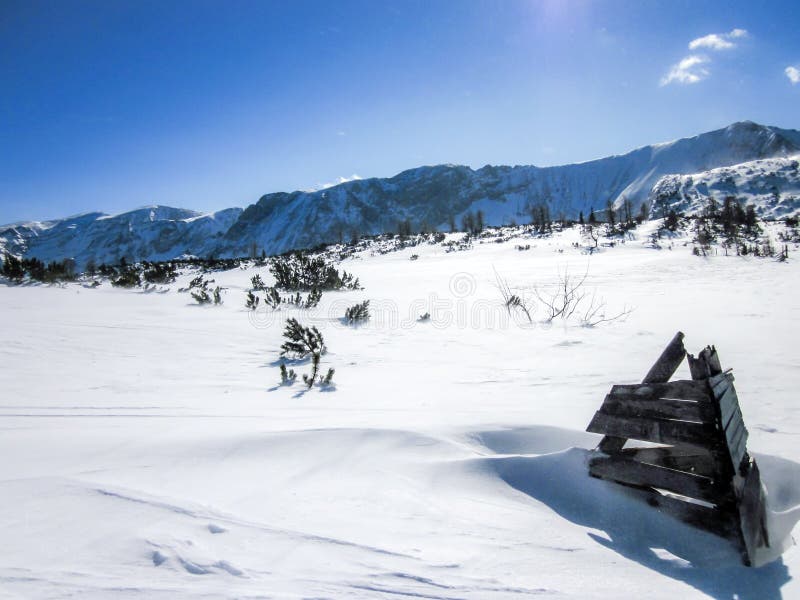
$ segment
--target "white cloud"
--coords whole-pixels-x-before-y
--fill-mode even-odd
[[[714,50],[725,50],[734,48],[737,45],[732,40],[746,37],[748,35],[746,30],[737,28],[728,33],[718,34],[711,34],[692,40],[688,46],[690,50],[695,50],[703,48]]]
[[[360,180],[363,178],[357,174],[354,174],[349,177],[344,177],[340,176],[333,182],[323,183],[319,183],[314,187],[304,191],[308,192],[312,192],[321,190],[329,188],[340,184],[345,183],[352,181]]]
[[[731,49],[736,45],[717,34],[710,34],[693,40],[689,44],[689,49],[694,50],[701,48],[709,48],[715,50]]]
[[[800,69],[794,66],[788,66],[785,70],[785,74],[793,85],[800,83]]]
[[[662,87],[671,83],[690,84],[697,83],[708,77],[709,73],[708,69],[704,65],[710,62],[707,56],[700,55],[689,55],[681,60],[678,64],[672,66],[668,74],[663,77],[660,83]]]
[[[687,84],[697,83],[709,77],[710,73],[708,66],[712,61],[708,56],[701,54],[690,54],[671,67],[669,72],[660,81],[661,87],[672,83]],[[728,50],[737,47],[735,40],[746,38],[749,34],[745,29],[735,28],[728,33],[710,34],[692,40],[688,45],[689,49],[693,51],[704,49],[715,51]]]

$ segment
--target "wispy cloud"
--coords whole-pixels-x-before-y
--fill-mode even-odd
[[[725,50],[735,48],[736,44],[735,40],[742,38],[747,37],[748,33],[743,29],[737,28],[728,33],[718,34],[709,34],[695,39],[690,42],[688,46],[690,50],[706,49],[715,50]]]
[[[352,181],[360,180],[363,178],[357,174],[354,174],[349,177],[344,177],[340,176],[333,182],[323,183],[319,183],[315,186],[304,191],[308,192],[312,192],[321,190]]]
[[[793,66],[789,66],[785,68],[785,73],[787,77],[793,85],[800,83],[800,68]]]
[[[672,66],[670,70],[661,80],[660,85],[663,86],[673,83],[686,84],[692,84],[697,83],[708,77],[709,73],[708,69],[704,66],[710,62],[709,58],[703,55],[689,55],[676,64]]]
[[[668,73],[660,79],[660,85],[665,86],[672,83],[685,84],[694,84],[706,79],[710,74],[709,64],[712,62],[708,55],[695,53],[685,57],[679,62],[671,67]],[[737,40],[747,37],[748,33],[745,29],[735,28],[729,32],[720,34],[714,33],[697,38],[689,42],[688,47],[691,51],[706,50],[715,51],[728,50],[737,47]]]

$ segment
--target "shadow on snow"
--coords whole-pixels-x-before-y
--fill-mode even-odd
[[[778,600],[782,598],[781,587],[791,578],[781,556],[759,568],[748,568],[741,565],[739,554],[732,544],[712,534],[696,529],[660,512],[646,503],[644,492],[588,476],[589,450],[571,448],[563,451],[535,456],[500,456],[481,459],[508,485],[545,504],[564,518],[574,523],[598,531],[587,534],[595,541],[627,558],[664,575],[683,582],[712,597],[722,600],[736,597],[742,600]],[[800,463],[760,454],[757,458],[769,499],[771,537],[774,546],[790,537],[792,529],[800,518]],[[553,452],[560,438],[562,448],[569,443],[588,441],[587,434],[548,427],[476,433],[472,437],[493,451],[507,454]]]

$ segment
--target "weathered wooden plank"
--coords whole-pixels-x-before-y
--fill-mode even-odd
[[[757,548],[763,546],[769,546],[769,538],[766,526],[766,520],[763,489],[761,483],[759,470],[754,460],[750,463],[743,487],[739,510],[741,522],[741,531],[748,557],[751,563]]]
[[[656,488],[670,491],[685,496],[713,502],[717,494],[713,484],[713,480],[707,477],[644,463],[618,456],[611,457],[598,457],[590,460],[589,470],[592,475],[630,485]]]
[[[714,423],[714,414],[711,405],[701,406],[699,402],[690,401],[663,399],[655,401],[648,399],[644,400],[631,396],[616,396],[610,393],[605,399],[601,409],[603,413],[619,416],[625,416],[647,418],[672,419],[696,422]]]
[[[737,396],[734,387],[729,387],[719,401],[720,413],[723,427],[726,428],[732,416],[738,412],[739,412],[739,405]]]
[[[737,429],[735,436],[729,445],[729,451],[734,469],[738,469],[740,463],[746,452],[746,444],[748,436],[748,432],[742,421],[741,427]]]
[[[709,378],[708,382],[712,390],[715,397],[717,398],[721,397],[725,390],[733,384],[735,378],[730,371]]]
[[[654,492],[648,498],[648,503],[656,508],[661,512],[668,514],[690,525],[727,539],[737,540],[739,534],[738,529],[737,515],[731,512],[688,502],[677,498]]]
[[[684,334],[678,331],[643,379],[643,383],[658,383],[667,382],[672,376],[680,365],[686,355],[686,351],[683,344]]]
[[[683,360],[686,354],[686,351],[683,344],[684,334],[678,331],[643,379],[643,383],[661,383],[668,382]],[[627,439],[623,436],[606,435],[600,443],[598,449],[603,452],[609,454],[613,454],[619,452],[623,447]]]
[[[707,347],[705,351],[708,352],[707,363],[710,368],[710,375],[708,376],[713,376],[722,373],[721,363],[717,352],[715,346],[711,346],[710,348]]]
[[[597,450],[607,454],[617,454],[622,450],[627,440],[625,437],[620,437],[606,434],[598,445]]]
[[[746,443],[748,435],[744,422],[735,389],[733,385],[733,375],[729,373],[724,373],[709,380],[712,386],[712,391],[718,399],[721,424],[725,433],[725,440],[730,458],[732,468],[736,471],[746,452]],[[726,380],[730,384],[725,388]]]
[[[675,399],[711,402],[712,398],[704,381],[678,380],[673,382],[613,385],[609,393],[614,396],[627,397],[634,397],[644,400],[657,401],[663,399]]]
[[[587,431],[623,438],[627,438],[665,444],[688,443],[708,448],[714,446],[717,442],[714,429],[705,424],[688,422],[656,419],[646,419],[631,417],[617,417],[598,411],[588,426]]]
[[[742,417],[742,412],[737,405],[727,416],[720,417],[723,424],[722,429],[727,432],[731,432],[735,431],[738,426],[740,422],[744,421],[744,417]]]
[[[625,438],[606,434],[598,445],[598,450],[607,454],[615,454],[621,451],[628,440]]]
[[[725,422],[723,429],[727,432],[735,432],[739,425],[739,424],[743,422],[743,418],[739,409],[737,407],[728,417],[727,422]]]
[[[718,474],[714,455],[707,450],[693,446],[680,445],[676,446],[649,448],[636,448],[624,449],[620,452],[624,457],[649,464],[687,472],[712,478],[716,478]]]
[[[696,358],[690,354],[686,355],[689,365],[692,379],[699,380],[707,379],[722,372],[720,362],[716,350],[713,346],[708,346],[700,352]]]
[[[735,443],[739,438],[744,428],[743,419],[739,418],[730,422],[730,427],[725,430],[725,437],[729,451],[735,447]]]

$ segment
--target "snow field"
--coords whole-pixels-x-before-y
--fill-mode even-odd
[[[0,390],[0,536],[0,595],[24,598],[228,597],[245,598],[425,598],[630,597],[799,598],[800,555],[794,547],[762,569],[745,569],[727,543],[658,514],[629,490],[586,476],[586,458],[600,437],[583,431],[613,383],[637,383],[677,330],[684,331],[690,352],[715,343],[725,368],[733,368],[752,453],[757,457],[769,495],[773,531],[789,533],[800,516],[800,403],[797,399],[800,365],[795,350],[800,328],[797,265],[747,257],[696,257],[677,239],[672,250],[646,248],[647,233],[589,256],[571,245],[579,240],[574,229],[549,239],[521,239],[448,254],[436,245],[347,260],[340,265],[360,278],[365,290],[324,294],[318,310],[249,313],[243,306],[251,275],[258,271],[269,285],[267,269],[243,269],[209,275],[227,290],[223,307],[200,307],[178,290],[194,275],[188,272],[164,294],[75,285],[0,287]],[[495,282],[495,270],[523,297],[545,291],[561,271],[581,276],[588,269],[587,285],[614,310],[634,306],[627,320],[590,328],[556,322],[521,326],[505,313]],[[336,368],[334,391],[277,385],[282,326],[289,315],[320,328],[329,348],[322,365]],[[341,324],[344,307],[369,298],[374,310],[372,322],[358,328]],[[431,322],[415,321],[428,310]],[[675,377],[689,378],[684,365]]]

